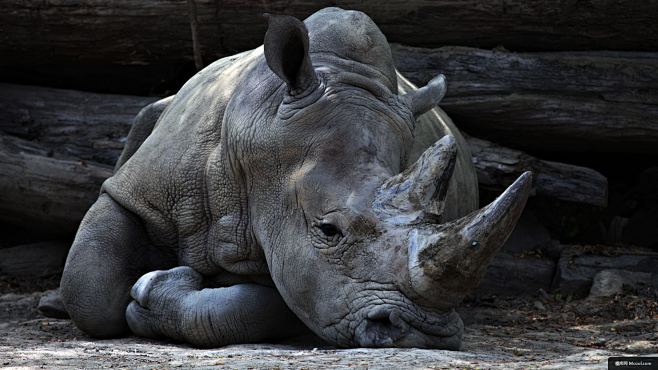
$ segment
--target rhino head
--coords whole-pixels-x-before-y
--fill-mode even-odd
[[[418,90],[398,96],[396,74],[387,40],[365,14],[326,8],[302,22],[290,16],[270,16],[264,47],[265,61],[253,71],[260,78],[245,87],[230,102],[226,113],[241,120],[226,129],[229,142],[249,195],[249,231],[265,255],[273,282],[290,308],[316,334],[335,345],[375,347],[390,346],[459,349],[463,328],[462,321],[454,309],[468,292],[477,285],[491,259],[510,234],[526,202],[531,185],[531,174],[524,174],[490,205],[454,220],[442,217],[453,204],[445,200],[459,148],[454,136],[446,135],[430,147],[412,164],[405,167],[414,138],[415,118],[437,106],[447,88],[442,75]],[[245,127],[253,130],[246,136]]]

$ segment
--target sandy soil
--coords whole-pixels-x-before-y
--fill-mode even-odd
[[[325,368],[390,369],[421,368],[441,369],[446,368],[568,368],[573,369],[606,368],[608,356],[658,354],[658,305],[654,297],[645,297],[629,294],[599,301],[584,300],[575,301],[545,294],[538,297],[498,299],[466,303],[461,311],[467,325],[462,351],[406,349],[334,349],[312,338],[298,338],[287,343],[239,345],[209,350],[195,349],[185,345],[152,341],[131,337],[122,339],[98,341],[87,337],[68,321],[45,318],[35,308],[42,293],[19,293],[0,294],[0,367],[17,369],[28,368],[133,368],[144,369],[206,367],[229,368],[285,368],[304,369]]]

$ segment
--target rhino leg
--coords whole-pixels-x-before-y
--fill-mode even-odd
[[[104,338],[120,336],[129,332],[125,317],[125,311],[130,301],[130,289],[139,276],[154,268],[166,268],[172,265],[167,263],[161,252],[155,252],[139,219],[117,203],[108,194],[102,194],[84,217],[68,256],[61,281],[60,289],[65,308],[76,325],[82,330],[93,337]]]
[[[169,338],[189,343],[201,347],[214,347],[238,343],[246,343],[286,337],[301,333],[305,330],[304,326],[287,307],[277,291],[273,288],[255,284],[238,284],[227,287],[202,289],[203,279],[201,275],[190,267],[184,266],[165,271],[153,271],[140,278],[131,291],[131,295],[135,300],[131,302],[126,312],[127,321],[132,331],[139,336],[154,338]]]

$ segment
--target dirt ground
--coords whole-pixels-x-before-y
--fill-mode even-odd
[[[146,369],[207,367],[226,368],[310,369],[321,368],[392,369],[497,368],[501,369],[516,368],[577,369],[606,368],[609,355],[658,355],[658,304],[654,295],[635,292],[599,300],[575,300],[541,292],[537,297],[497,298],[467,302],[460,310],[467,326],[462,351],[407,349],[334,349],[311,337],[299,338],[284,343],[239,345],[209,350],[192,348],[184,345],[146,340],[133,337],[111,340],[94,340],[84,335],[70,321],[45,318],[35,309],[43,292],[27,293],[5,282],[0,284],[3,292],[0,296],[0,367],[13,369],[36,368],[115,368]]]

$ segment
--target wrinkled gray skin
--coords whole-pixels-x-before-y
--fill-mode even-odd
[[[151,338],[172,338],[205,347],[278,338],[298,333],[306,327],[337,346],[459,348],[464,326],[453,309],[469,290],[476,286],[491,258],[511,232],[528,196],[531,175],[525,174],[492,204],[477,212],[477,183],[463,139],[436,105],[447,90],[441,75],[419,90],[396,74],[387,40],[364,13],[327,8],[301,22],[292,17],[270,16],[264,47],[219,60],[197,74],[172,98],[147,107],[138,117],[114,176],[104,183],[100,197],[85,216],[67,260],[61,286],[64,305],[77,326],[92,336],[103,338],[132,333]]]

